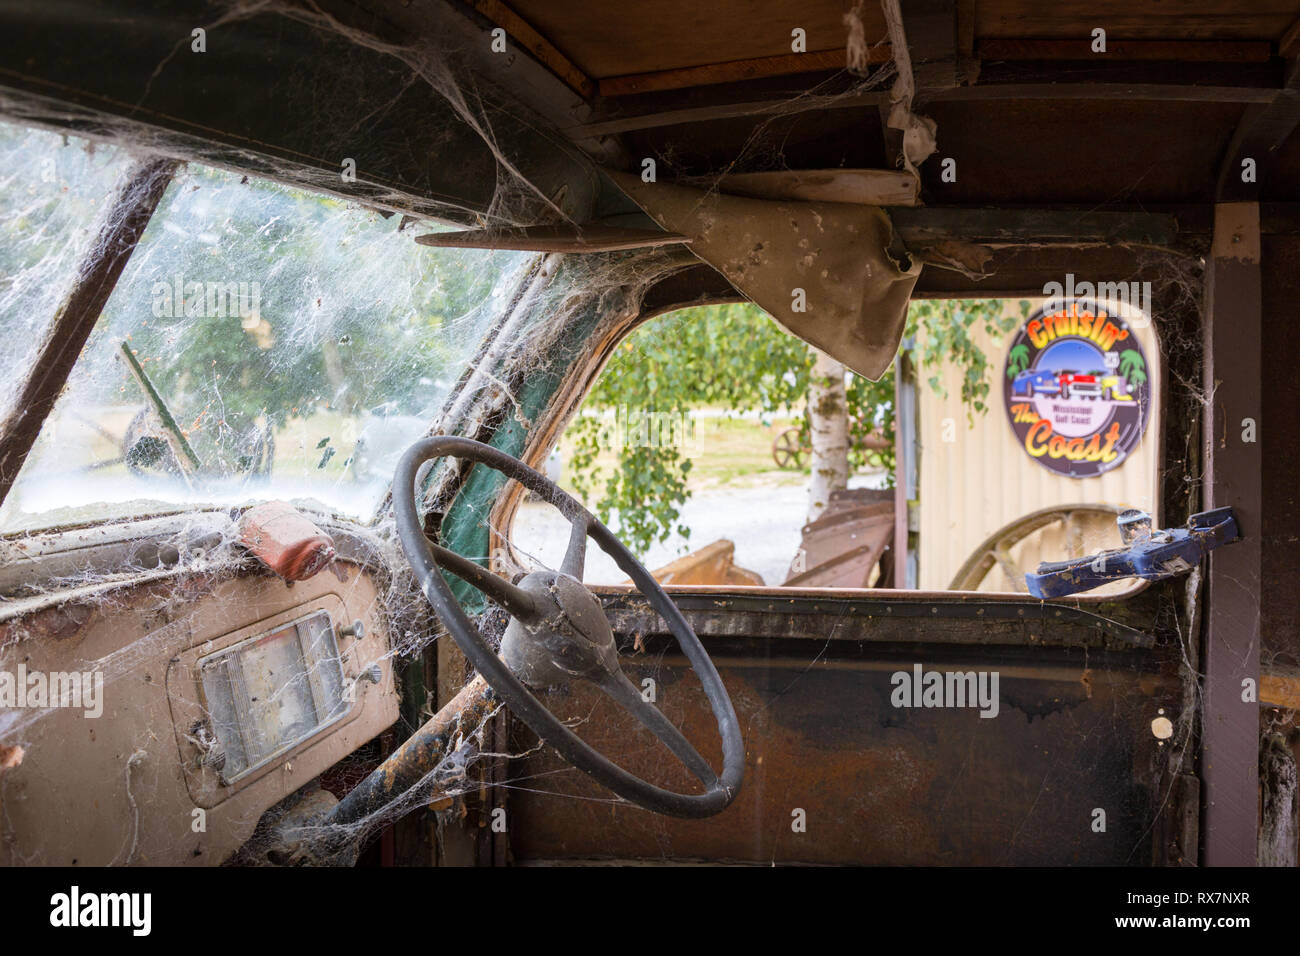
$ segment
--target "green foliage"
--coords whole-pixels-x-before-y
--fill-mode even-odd
[[[805,397],[812,361],[808,346],[786,333],[757,308],[748,304],[687,308],[654,320],[628,336],[620,345],[588,397],[588,407],[603,408],[622,406],[681,412],[700,405],[736,409],[792,410]]]
[[[617,444],[616,466],[602,469],[596,457],[618,435],[608,422],[648,414],[688,415],[692,409],[706,407],[738,411],[796,414],[805,442],[810,433],[805,404],[814,355],[810,347],[781,328],[756,306],[747,304],[688,308],[648,322],[620,343],[566,434],[573,443],[571,467],[577,491],[587,502],[601,489],[594,510],[607,524],[616,514],[619,533],[632,550],[642,555],[653,543],[666,541],[674,531],[686,538],[690,531],[677,520],[690,493],[686,485],[691,463],[674,444]],[[963,365],[962,399],[971,414],[987,411],[989,360],[970,336],[975,327],[1000,335],[1012,330],[1016,320],[1002,318],[1002,301],[992,300],[914,302],[908,314],[907,340],[913,343],[912,362],[935,371],[930,382],[940,392],[938,369],[944,362]],[[856,470],[868,464],[886,469],[891,485],[895,465],[894,366],[876,383],[850,373],[846,391],[849,418],[850,467]],[[887,450],[870,452],[863,443],[874,431],[890,442]],[[1021,313],[1027,315],[1029,302],[1021,302]]]
[[[620,412],[634,421],[642,415],[686,417],[692,408],[705,406],[733,410],[792,411],[805,397],[813,358],[806,344],[784,332],[761,311],[746,304],[682,309],[645,325],[621,342],[587,399],[584,408],[595,415],[579,415],[567,433],[574,442],[572,469],[578,493],[588,501],[600,485],[604,491],[594,507],[603,522],[617,513],[620,533],[632,549],[642,554],[653,542],[667,540],[688,494],[686,483],[691,464],[677,444],[624,444],[608,423],[611,417],[619,421]],[[618,465],[607,474],[596,464],[597,454],[615,440]],[[678,524],[676,531],[685,538],[690,530]]]
[[[987,299],[983,300],[918,300],[910,305],[908,321],[909,335],[916,336],[919,330],[925,331],[918,348],[912,355],[918,366],[932,371],[929,381],[932,390],[946,397],[946,393],[940,384],[940,371],[944,364],[954,364],[965,370],[962,380],[961,397],[971,422],[975,413],[986,413],[990,384],[988,378],[990,363],[983,351],[970,336],[972,328],[982,328],[989,335],[1000,336],[1010,332],[1016,325],[1015,317],[1003,317],[1003,300]],[[1028,315],[1030,302],[1021,301],[1022,318]]]

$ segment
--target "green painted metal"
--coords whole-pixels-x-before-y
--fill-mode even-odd
[[[519,418],[533,423],[543,415],[574,363],[584,351],[589,338],[604,316],[599,306],[599,297],[593,297],[586,306],[572,314],[554,346],[546,350],[539,365],[530,366],[526,379],[515,392],[520,404],[517,415],[511,414],[494,433],[488,444],[516,457],[523,456],[529,435]],[[494,502],[507,481],[500,473],[482,466],[474,466],[443,518],[440,537],[444,545],[460,554],[485,562],[491,545],[487,520]],[[486,604],[478,591],[458,579],[446,576],[454,592],[469,613],[480,613]],[[564,282],[568,278],[561,267],[553,282]],[[508,374],[506,369],[494,369],[493,374]],[[507,349],[505,363],[513,358]]]

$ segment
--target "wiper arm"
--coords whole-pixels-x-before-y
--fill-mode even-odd
[[[172,414],[131,350],[127,341],[123,340],[120,347],[122,353],[133,376],[148,400],[166,432],[183,472],[187,472],[187,477],[201,470],[200,462]],[[184,468],[184,463],[188,463],[189,469]]]

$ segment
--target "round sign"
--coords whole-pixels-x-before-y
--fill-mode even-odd
[[[1013,338],[1007,356],[1003,384],[1009,423],[1026,453],[1049,470],[1073,478],[1094,477],[1119,466],[1143,438],[1150,411],[1150,374],[1142,347],[1126,321],[1089,301],[1077,300],[1033,312]]]

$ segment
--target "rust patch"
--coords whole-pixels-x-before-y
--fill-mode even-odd
[[[60,641],[67,640],[79,635],[94,617],[95,609],[92,605],[78,604],[68,604],[49,608],[34,615],[26,622],[31,638],[49,638]]]

